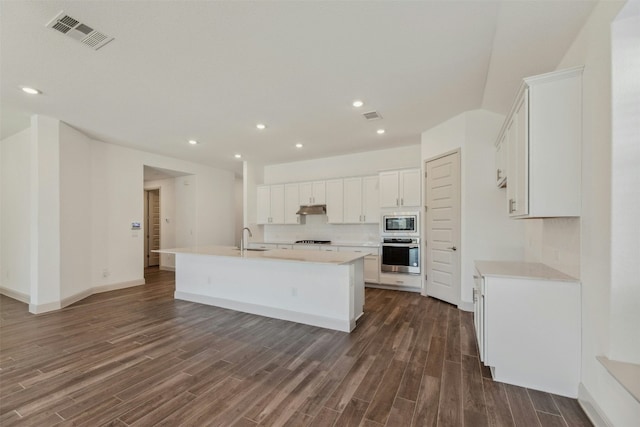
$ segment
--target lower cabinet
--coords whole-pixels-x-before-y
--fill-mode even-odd
[[[367,253],[367,255],[364,259],[364,279],[366,283],[378,284],[379,282],[380,267],[379,262],[379,248],[375,247],[347,246],[341,246],[337,249],[342,252],[346,252]]]
[[[474,295],[474,320],[481,361],[490,368],[493,378],[498,381],[570,397],[576,398],[580,379],[581,319],[580,282],[541,264],[524,263],[503,263],[477,262]]]
[[[422,281],[420,275],[405,274],[397,273],[380,273],[380,284],[390,286],[397,287],[403,290],[415,291],[419,292],[422,288]]]

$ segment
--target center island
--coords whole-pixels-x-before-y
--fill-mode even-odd
[[[175,254],[176,272],[176,283],[175,298],[285,320],[347,332],[351,332],[355,328],[357,319],[363,314],[364,298],[364,253],[296,250],[240,250],[234,247],[220,246],[204,246],[185,248],[161,249],[153,252]]]

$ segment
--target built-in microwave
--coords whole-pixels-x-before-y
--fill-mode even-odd
[[[382,236],[410,236],[419,237],[419,212],[403,212],[401,213],[386,213],[382,214],[381,223],[381,232]]]

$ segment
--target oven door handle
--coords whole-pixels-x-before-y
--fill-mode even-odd
[[[382,244],[383,247],[399,247],[411,249],[419,248],[419,245],[409,244]]]

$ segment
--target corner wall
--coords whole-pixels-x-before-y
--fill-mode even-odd
[[[0,227],[0,232],[2,236],[0,240],[0,288],[3,293],[24,302],[29,302],[31,276],[30,278],[31,228],[29,222],[31,212],[30,135],[30,129],[26,129],[5,139],[0,142],[0,196],[1,200]]]
[[[509,219],[507,211],[505,190],[497,188],[495,184],[495,142],[504,120],[503,116],[483,110],[474,110],[459,115],[429,130],[422,133],[422,160],[424,169],[424,162],[456,149],[460,149],[461,173],[461,242],[460,247],[461,285],[460,308],[472,310],[472,303],[474,260],[522,260],[524,253],[524,222]]]

